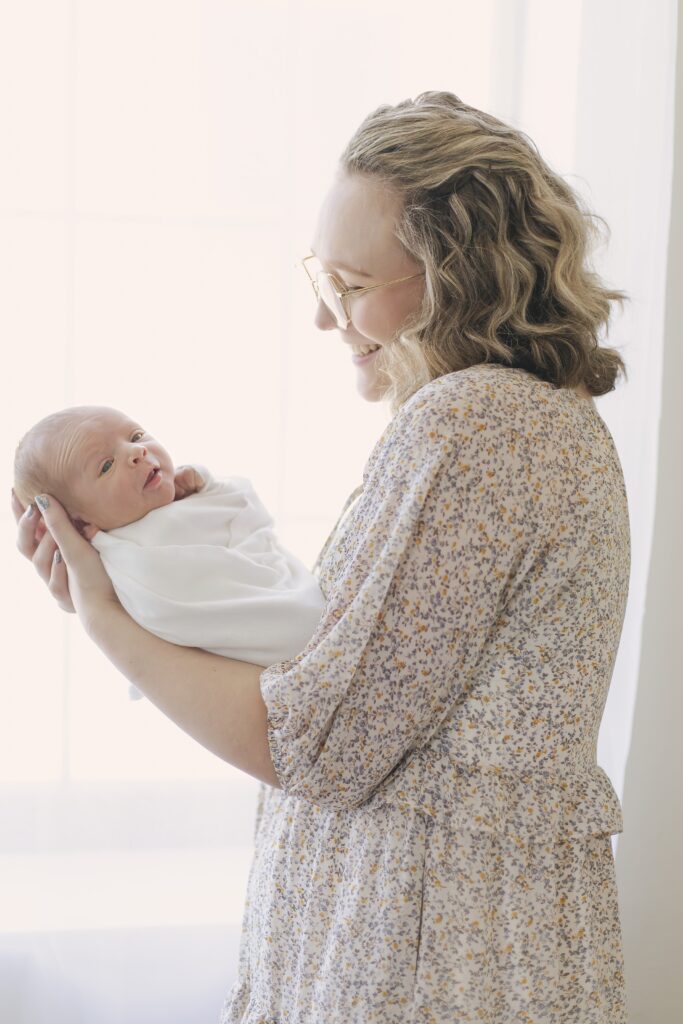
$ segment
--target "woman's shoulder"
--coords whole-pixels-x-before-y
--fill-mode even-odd
[[[395,417],[397,426],[408,426],[429,422],[467,432],[474,419],[483,417],[492,428],[497,423],[501,428],[516,426],[525,431],[531,420],[546,413],[552,419],[561,418],[569,428],[576,422],[584,424],[592,418],[599,418],[595,404],[572,389],[559,387],[524,368],[494,363],[481,363],[436,377],[421,387],[400,407]]]
[[[419,471],[422,459],[433,459],[438,452],[444,458],[456,447],[461,448],[485,426],[497,419],[491,413],[495,406],[505,407],[505,400],[495,382],[477,367],[470,367],[435,378],[415,391],[399,408],[377,441],[365,466],[364,481],[377,466],[386,469],[389,464],[400,463],[405,471],[411,467]]]
[[[535,389],[549,386],[524,370],[489,363],[476,365],[439,376],[421,387],[400,407],[395,416],[395,428],[400,431],[434,430],[458,436],[482,429],[483,419],[490,426],[497,422],[503,425],[527,414],[530,398]]]
[[[588,402],[566,389],[560,389],[523,368],[491,363],[481,363],[442,375],[421,386],[400,406],[376,443],[366,465],[364,477],[387,456],[416,465],[423,457],[431,457],[437,448],[443,456],[454,451],[466,452],[475,461],[492,460],[503,439],[511,441],[519,457],[525,451],[529,457],[542,446],[554,443],[563,431],[588,441],[596,440],[593,421],[599,418],[597,412]]]

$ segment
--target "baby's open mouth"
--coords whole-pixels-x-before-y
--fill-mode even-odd
[[[154,467],[150,472],[147,478],[143,489],[149,485],[152,480],[154,480],[160,471],[159,467]]]

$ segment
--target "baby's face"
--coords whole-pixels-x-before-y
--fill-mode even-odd
[[[106,530],[117,528],[138,520],[155,508],[171,503],[175,498],[174,466],[168,453],[142,426],[117,410],[95,406],[92,411],[73,423],[63,436],[55,440],[55,472],[64,482],[69,501],[69,511],[72,517]]]

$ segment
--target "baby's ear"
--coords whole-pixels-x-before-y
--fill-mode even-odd
[[[98,532],[98,527],[85,521],[79,517],[71,518],[71,522],[80,534],[88,540],[91,540],[94,535]]]
[[[95,535],[99,532],[99,528],[93,524],[85,524],[83,534],[86,540],[91,541]]]

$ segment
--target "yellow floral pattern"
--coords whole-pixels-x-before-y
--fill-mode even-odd
[[[622,470],[612,437],[593,403],[519,369],[484,364],[442,376],[423,387],[401,407],[376,444],[364,469],[362,490],[324,552],[318,574],[327,605],[314,635],[295,659],[268,667],[261,676],[272,758],[282,790],[261,784],[236,980],[220,1014],[222,1024],[621,1024],[626,1021],[621,932],[610,835],[623,829],[621,806],[607,774],[596,764],[597,738],[623,624],[630,570],[629,516]]]

